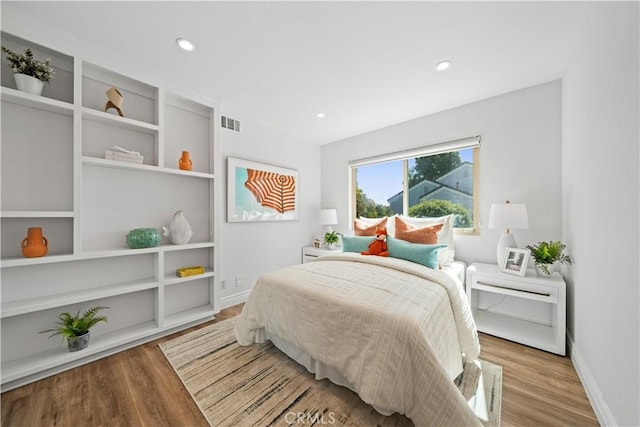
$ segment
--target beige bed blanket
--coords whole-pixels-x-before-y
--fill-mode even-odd
[[[463,290],[458,280],[442,272],[403,260],[350,253],[340,253],[264,275],[259,278],[240,315],[235,331],[239,344],[246,345],[265,341],[265,331],[286,340],[305,351],[312,357],[338,370],[352,385],[363,401],[387,413],[398,412],[406,415],[418,426],[450,425],[455,426],[481,425],[452,380],[462,371],[461,352],[468,359],[477,359],[480,350],[475,325]]]

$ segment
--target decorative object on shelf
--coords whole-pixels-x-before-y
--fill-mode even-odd
[[[335,249],[336,244],[339,240],[339,234],[335,231],[331,231],[324,234],[324,242],[327,248],[330,249]]]
[[[176,270],[176,273],[178,277],[186,277],[196,275],[204,274],[206,269],[202,266],[194,266],[190,267],[180,268]]]
[[[161,234],[158,229],[152,228],[139,228],[130,230],[126,237],[127,245],[132,249],[137,249],[154,247],[158,245],[162,238]]]
[[[191,171],[192,169],[193,163],[191,159],[190,160],[190,155],[189,151],[182,151],[182,154],[178,161],[179,167],[179,169],[187,171]]]
[[[126,149],[117,145],[113,145],[110,149],[105,150],[105,159],[110,160],[114,160],[134,163],[139,164],[143,164],[144,157],[138,152],[131,150]]]
[[[321,248],[322,242],[318,239],[314,239],[312,246],[315,248]]]
[[[229,157],[228,162],[228,187],[227,222],[283,221],[298,219],[297,179],[298,175],[297,171]]]
[[[503,261],[500,266],[501,271],[507,273],[521,276],[525,276],[529,257],[530,257],[530,251],[525,249],[513,248],[509,248],[505,251],[505,255]]]
[[[50,66],[51,60],[47,59],[43,62],[35,59],[31,50],[26,48],[24,54],[18,54],[3,46],[1,50],[7,53],[6,59],[14,73],[14,77],[16,84],[18,90],[36,95],[41,95],[44,83],[48,83],[54,75],[54,69]]]
[[[42,227],[29,227],[27,233],[27,237],[24,238],[21,243],[23,256],[29,258],[41,257],[46,255],[48,251],[48,240],[43,234]]]
[[[112,87],[106,91],[106,93],[108,100],[105,106],[104,110],[106,113],[109,109],[114,108],[117,112],[119,116],[124,117],[124,114],[122,108],[123,96],[117,88]]]
[[[506,249],[511,247],[516,248],[517,244],[513,235],[510,231],[511,228],[522,229],[528,229],[528,218],[526,204],[514,204],[507,200],[504,204],[492,204],[490,209],[489,228],[500,228],[505,229],[498,243],[496,254],[497,256],[497,264],[502,266]]]
[[[70,352],[82,350],[88,346],[90,337],[90,329],[98,323],[103,321],[107,322],[107,316],[101,316],[95,317],[100,310],[108,309],[110,307],[97,306],[85,311],[81,317],[79,309],[75,316],[65,312],[60,315],[55,328],[40,331],[39,333],[46,333],[53,332],[50,338],[56,335],[61,335],[65,338],[67,338],[68,348]]]
[[[182,209],[174,213],[173,218],[168,228],[164,226],[162,227],[164,236],[168,237],[171,243],[179,245],[188,243],[193,234],[191,226],[184,216]]]
[[[535,245],[527,245],[526,248],[530,250],[530,252],[534,259],[536,273],[540,276],[550,276],[553,271],[553,264],[557,262],[563,264],[565,263],[571,265],[573,262],[569,255],[563,254],[567,246],[560,241],[551,241],[547,242],[543,241]]]

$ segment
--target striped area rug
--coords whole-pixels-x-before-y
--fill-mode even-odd
[[[361,400],[357,394],[346,388],[334,384],[327,380],[318,380],[302,366],[292,360],[269,342],[243,347],[237,344],[234,333],[235,317],[205,327],[159,345],[161,349],[211,426],[279,426],[296,425],[365,426],[413,426],[412,422],[402,415],[383,416]],[[502,367],[482,361],[476,364],[465,364],[465,372],[455,381],[484,425],[494,427],[500,424],[502,377]]]

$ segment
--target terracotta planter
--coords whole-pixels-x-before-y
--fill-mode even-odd
[[[191,171],[192,169],[192,161],[190,158],[190,153],[187,151],[182,151],[182,155],[180,159],[179,160],[179,169],[187,171]]]
[[[23,239],[21,244],[23,256],[28,258],[41,257],[46,255],[48,250],[48,241],[44,235],[43,237],[42,228],[40,227],[32,227],[28,229],[27,237]]]

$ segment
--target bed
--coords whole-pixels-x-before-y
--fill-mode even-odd
[[[462,372],[463,359],[476,360],[480,350],[476,329],[462,284],[464,268],[457,263],[434,269],[402,259],[361,255],[357,253],[338,253],[318,258],[314,261],[262,275],[258,280],[243,309],[235,328],[236,338],[240,345],[249,345],[269,340],[290,357],[303,365],[319,379],[328,378],[333,382],[350,388],[382,414],[389,415],[395,412],[404,414],[418,426],[433,425],[481,425],[452,380]]]

